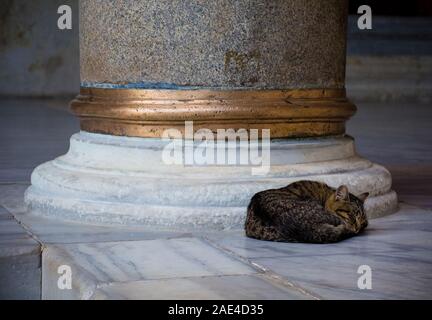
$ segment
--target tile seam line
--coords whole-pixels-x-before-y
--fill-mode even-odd
[[[204,236],[200,238],[211,246],[218,250],[235,259],[248,265],[266,277],[269,278],[285,288],[289,288],[299,293],[304,296],[311,298],[315,300],[323,300],[323,298],[317,294],[309,291],[291,281],[275,272],[270,269],[260,265],[261,264],[256,263],[249,259],[237,254],[229,249],[219,245],[207,237]]]
[[[196,238],[196,237],[189,235],[185,235],[181,234],[177,236],[176,235],[164,237],[156,238],[142,238],[126,239],[104,240],[90,241],[84,242],[86,241],[74,242],[62,242],[52,241],[46,240],[44,244],[45,248],[47,246],[67,246],[93,244],[105,244],[123,242],[140,242],[144,241],[167,240],[189,239]],[[150,230],[142,230],[146,232]],[[140,230],[136,231],[133,232],[140,232]],[[102,226],[98,226],[96,227],[100,227]]]
[[[101,282],[96,285],[96,289],[101,289],[109,287],[113,285],[118,285],[129,284],[138,282],[151,281],[168,281],[172,280],[193,279],[218,278],[226,277],[247,276],[245,277],[251,276],[255,276],[263,274],[259,271],[252,273],[240,273],[218,274],[211,275],[187,276],[174,276],[158,278],[143,278],[134,280],[122,281],[115,281]]]
[[[13,213],[6,207],[2,204],[0,204],[1,209],[2,208],[11,215],[14,221],[17,222],[18,225],[22,227],[28,236],[29,236],[40,245],[41,249],[41,253],[42,252],[45,245],[41,239],[35,234],[32,231],[30,227],[29,227],[21,221],[17,219]]]
[[[0,204],[0,207],[10,214],[15,222],[24,229],[25,233],[39,245],[39,251],[38,253],[41,272],[40,281],[40,288],[39,299],[42,300],[43,293],[42,292],[42,254],[45,248],[45,244],[33,233],[29,227],[17,219],[13,213],[4,206],[4,205]]]

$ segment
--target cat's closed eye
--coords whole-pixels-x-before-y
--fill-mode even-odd
[[[345,210],[339,209],[335,211],[337,215],[338,215],[344,218],[348,218],[349,213],[350,212]]]

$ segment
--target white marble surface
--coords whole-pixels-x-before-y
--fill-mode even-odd
[[[98,281],[106,283],[115,282],[125,282],[146,279],[146,280],[198,276],[196,277],[211,276],[251,274],[257,272],[249,266],[239,262],[217,250],[199,238],[179,238],[177,239],[147,240],[141,241],[127,241],[96,243],[66,244],[59,246],[49,246],[47,250],[57,250],[66,252],[71,259],[75,261]]]
[[[118,283],[102,286],[96,290],[92,299],[144,299],[161,299],[212,300],[229,300],[233,299],[256,300],[264,300],[268,299],[277,300],[292,300],[311,299],[306,296],[301,294],[275,282],[263,275],[257,274],[255,275],[239,275],[219,277],[213,276],[141,281],[129,283]]]
[[[241,232],[205,233],[200,234],[163,232],[133,227],[121,229],[110,227],[68,223],[37,217],[31,219],[24,215],[23,192],[28,187],[30,172],[35,166],[67,151],[67,138],[78,129],[77,120],[63,108],[68,102],[12,101],[1,101],[0,116],[2,138],[0,142],[0,204],[30,228],[33,235],[47,246],[55,245],[129,241],[158,240],[197,237],[208,241],[225,255],[230,255],[252,268],[258,268],[253,263],[261,264],[267,271],[266,282],[261,281],[262,273],[230,276],[213,276],[144,280],[103,285],[96,288],[94,298],[139,298],[157,296],[157,292],[173,298],[222,297],[230,298],[255,297],[259,299],[276,298],[298,298],[292,290],[286,291],[294,283],[322,298],[339,297],[356,299],[363,298],[413,298],[430,299],[432,295],[430,276],[431,272],[431,211],[412,206],[421,204],[431,208],[431,143],[430,124],[432,117],[431,105],[359,103],[357,115],[348,122],[348,132],[355,137],[359,153],[369,159],[383,164],[392,171],[394,187],[400,199],[411,204],[402,203],[399,213],[372,221],[365,235],[336,244],[323,246],[262,242],[245,238]],[[36,276],[41,258],[32,240],[14,238],[14,228],[5,230],[0,228],[0,237],[9,252],[31,253],[22,279],[20,286],[41,279]],[[376,266],[373,272],[373,290],[365,292],[352,287],[352,267],[363,259]],[[8,271],[13,266],[23,266],[24,262],[8,258]],[[5,211],[0,211],[0,219],[10,220],[11,216]],[[83,287],[89,285],[83,276]],[[2,289],[6,282],[1,278]],[[321,268],[326,276],[323,280]],[[17,288],[17,281],[11,283]],[[18,238],[23,234],[18,232]]]
[[[0,192],[5,195],[0,201],[37,239],[45,244],[44,260],[46,279],[51,279],[51,284],[45,282],[45,298],[52,297],[68,299],[159,298],[225,298],[264,299],[272,297],[276,299],[405,299],[415,298],[424,299],[432,297],[432,211],[402,203],[398,213],[385,217],[371,220],[369,226],[364,234],[336,244],[317,245],[267,242],[246,238],[241,231],[183,233],[179,232],[157,231],[141,227],[120,228],[112,226],[99,226],[61,221],[24,214],[22,203],[25,186],[0,186]],[[70,263],[77,271],[76,290],[70,293],[58,292],[55,281],[58,277],[57,270],[59,263]],[[373,272],[373,289],[365,291],[357,288],[357,267],[362,264],[370,265]],[[14,233],[14,227],[1,234],[0,239]],[[10,221],[10,217],[0,214],[0,220]]]
[[[254,194],[263,190],[282,187],[301,179],[321,181],[333,187],[345,184],[352,194],[370,193],[365,205],[366,214],[371,218],[393,213],[397,206],[397,195],[391,188],[391,174],[383,167],[356,155],[353,138],[346,136],[319,138],[275,140],[270,143],[268,173],[262,176],[252,175],[254,165],[199,165],[168,164],[163,161],[163,150],[169,142],[158,139],[130,138],[81,132],[71,136],[68,154],[38,166],[32,173],[30,186],[24,195],[29,214],[56,218],[61,220],[85,222],[96,224],[144,225],[175,230],[223,230],[243,228],[247,205]],[[238,154],[243,150],[240,144],[231,148]],[[220,147],[213,146],[213,153]]]
[[[112,299],[117,298],[138,299],[177,299],[189,297],[194,299],[207,298],[263,298],[267,297],[305,299],[309,297],[300,291],[280,283],[274,283],[257,269],[208,244],[205,240],[198,238],[179,238],[175,239],[94,243],[51,245],[43,251],[43,299],[52,299],[66,298],[85,299]],[[56,271],[60,265],[69,265],[72,271],[72,290],[66,293],[56,287],[58,276]]]
[[[8,212],[4,207],[0,205],[0,259],[13,256],[19,256],[23,255],[36,253],[40,251],[39,244],[35,240],[31,238],[28,232],[14,219],[13,215]]]
[[[92,280],[91,291],[84,291],[90,299],[155,299],[159,298],[192,299],[208,298],[215,299],[254,299],[299,299],[427,299],[432,297],[432,215],[430,211],[403,205],[401,211],[393,216],[374,220],[364,235],[335,244],[320,245],[265,242],[246,238],[240,232],[229,232],[196,234],[192,237],[155,240],[102,243],[66,244],[54,246],[54,255],[48,260],[63,264],[65,257],[75,264],[78,270],[86,270]],[[372,290],[360,290],[357,286],[357,267],[367,264],[372,268]],[[174,265],[164,262],[175,261]],[[409,219],[416,216],[415,222]],[[88,283],[88,279],[80,282]]]
[[[360,236],[339,243],[321,245],[293,244],[265,242],[245,238],[240,235],[233,235],[226,237],[215,234],[211,240],[217,243],[224,249],[246,258],[287,278],[297,285],[326,299],[428,299],[432,298],[432,212],[407,205],[402,205],[400,211],[392,216],[371,220],[366,232]],[[372,268],[373,290],[358,290],[357,285],[357,268],[361,265],[368,265]]]
[[[45,244],[43,263],[45,277],[44,298],[75,299],[155,299],[159,298],[190,299],[334,299],[426,299],[432,297],[432,255],[432,211],[401,203],[400,212],[389,216],[371,220],[366,232],[360,236],[335,244],[318,245],[265,242],[247,238],[241,231],[185,233],[181,232],[157,231],[141,227],[120,228],[112,226],[95,226],[27,215],[21,203],[25,186],[0,186],[0,192],[5,195],[0,201],[37,239]],[[70,264],[75,271],[74,290],[70,292],[59,292],[56,283],[58,277],[57,268],[60,263]],[[370,264],[373,274],[373,289],[364,291],[357,288],[357,269],[360,264]],[[15,232],[13,227],[0,236],[4,238]],[[10,217],[0,213],[0,220],[9,221]]]
[[[39,243],[33,239],[29,233],[16,221],[10,212],[8,212],[0,203],[0,300],[7,299],[39,299],[41,295],[41,269],[40,258],[41,248]]]

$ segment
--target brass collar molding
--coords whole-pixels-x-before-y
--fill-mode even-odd
[[[312,137],[344,134],[345,130],[345,122],[356,112],[356,106],[346,99],[345,89],[305,89],[283,90],[163,90],[155,89],[117,89],[81,88],[80,93],[71,103],[71,109],[80,119],[81,130],[90,132],[126,136],[159,138],[165,129],[174,128],[184,132],[185,121],[193,121],[194,129],[208,128],[214,132],[218,129],[270,129],[271,138]]]

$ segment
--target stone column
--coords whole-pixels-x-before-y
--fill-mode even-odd
[[[26,200],[32,213],[93,222],[129,224],[135,223],[176,228],[234,228],[242,226],[248,201],[255,192],[265,189],[279,187],[300,179],[319,180],[334,186],[346,183],[352,193],[371,192],[367,207],[369,217],[392,212],[397,204],[396,195],[391,189],[391,177],[387,170],[356,155],[352,138],[345,136],[345,123],[355,112],[355,106],[346,98],[344,89],[346,46],[347,2],[340,0],[293,1],[243,0],[198,1],[162,0],[114,1],[88,0],[80,3],[81,93],[70,105],[80,120],[82,131],[71,138],[71,147],[66,155],[37,168],[32,176],[32,185],[26,193]],[[262,175],[251,174],[256,163],[245,163],[236,158],[234,164],[187,162],[187,147],[196,148],[200,143],[188,140],[198,131],[214,138],[221,129],[234,129],[240,136],[244,133],[250,142],[227,145],[237,155],[254,145],[265,146],[264,130],[270,130],[270,169]],[[182,162],[167,163],[164,151],[174,142],[174,151],[182,151]],[[169,141],[162,139],[169,132],[178,132],[177,140]],[[263,140],[251,141],[252,134],[257,132]],[[186,129],[185,121],[193,122],[193,129]],[[218,143],[209,146],[216,152]]]

